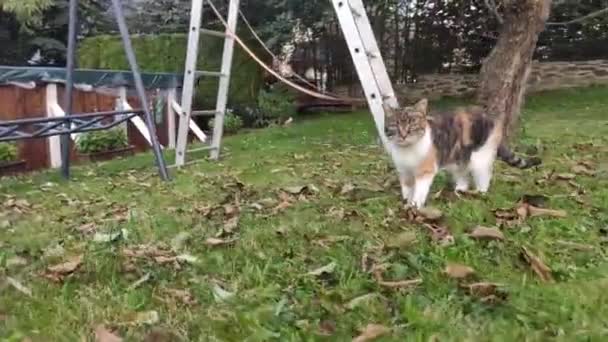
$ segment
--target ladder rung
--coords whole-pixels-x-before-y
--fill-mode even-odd
[[[204,76],[219,77],[224,77],[225,75],[220,72],[210,71],[197,71],[196,74],[200,76]]]
[[[225,32],[218,31],[206,29],[200,29],[200,33],[203,34],[216,37],[225,38],[226,36]]]
[[[209,146],[203,146],[203,147],[192,149],[187,151],[187,153],[193,153],[202,151],[215,150],[216,148],[217,147]]]
[[[194,116],[210,116],[215,115],[219,112],[215,110],[193,110],[191,115]]]

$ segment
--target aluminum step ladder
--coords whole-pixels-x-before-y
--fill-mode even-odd
[[[175,166],[180,167],[195,161],[187,161],[187,153],[209,150],[211,159],[219,159],[222,138],[224,117],[227,104],[232,63],[235,42],[233,37],[226,33],[231,32],[236,32],[239,6],[239,0],[230,0],[227,19],[228,29],[223,32],[215,31],[201,28],[205,0],[192,0],[188,42],[183,82],[181,104],[173,103],[173,108],[178,114],[179,119],[176,143]],[[224,39],[224,43],[221,67],[221,71],[197,71],[198,54],[201,34],[207,35]],[[198,77],[219,77],[219,84],[215,110],[193,110],[192,106],[195,93],[195,83]],[[206,136],[191,119],[195,116],[214,116],[214,126],[211,144],[191,150],[187,150],[188,140],[188,134],[191,129],[200,141],[206,142]]]
[[[399,105],[376,40],[362,0],[332,0],[341,28],[349,49],[370,110],[373,116],[381,141],[385,144],[384,122],[385,114],[384,105],[396,109]]]

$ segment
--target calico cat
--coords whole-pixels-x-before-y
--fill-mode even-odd
[[[403,199],[413,206],[419,208],[424,206],[435,175],[442,169],[448,171],[453,177],[456,191],[467,191],[469,187],[469,177],[472,176],[477,191],[484,193],[488,191],[492,175],[494,161],[497,157],[511,166],[523,169],[541,164],[540,158],[522,159],[514,154],[503,142],[503,118],[492,118],[481,110],[459,110],[441,115],[428,115],[428,99],[422,99],[413,106],[395,109],[385,108],[387,115],[385,122],[386,147],[391,156],[399,175]]]

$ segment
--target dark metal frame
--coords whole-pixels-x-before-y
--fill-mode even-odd
[[[140,110],[132,110],[130,111],[114,111],[79,114],[74,114],[67,117],[55,117],[35,118],[4,121],[0,122],[0,142],[20,140],[26,139],[41,138],[58,135],[70,137],[70,134],[109,129],[140,115],[144,112]],[[112,121],[103,122],[104,119],[113,118]]]
[[[119,0],[112,0],[113,10],[123,43],[123,47],[130,65],[138,96],[144,110],[132,111],[118,111],[76,114],[72,114],[76,41],[76,34],[78,22],[78,0],[69,0],[69,23],[67,60],[66,69],[66,89],[63,106],[66,113],[65,117],[52,117],[23,119],[0,122],[0,142],[7,141],[37,138],[60,135],[61,141],[62,176],[68,180],[70,173],[70,134],[108,129],[116,126],[136,116],[143,114],[150,136],[156,163],[161,179],[167,181],[169,177],[166,165],[156,132],[154,120],[150,112],[141,75],[132,46],[122,7]],[[110,122],[102,122],[107,118],[115,118]]]

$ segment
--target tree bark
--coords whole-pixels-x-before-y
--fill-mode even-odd
[[[477,100],[480,105],[484,106],[489,113],[496,116],[505,115],[505,133],[507,138],[511,138],[523,103],[523,99],[539,34],[543,31],[550,12],[552,0],[503,0],[503,22],[496,45],[484,62],[481,69],[479,87],[477,93]]]

